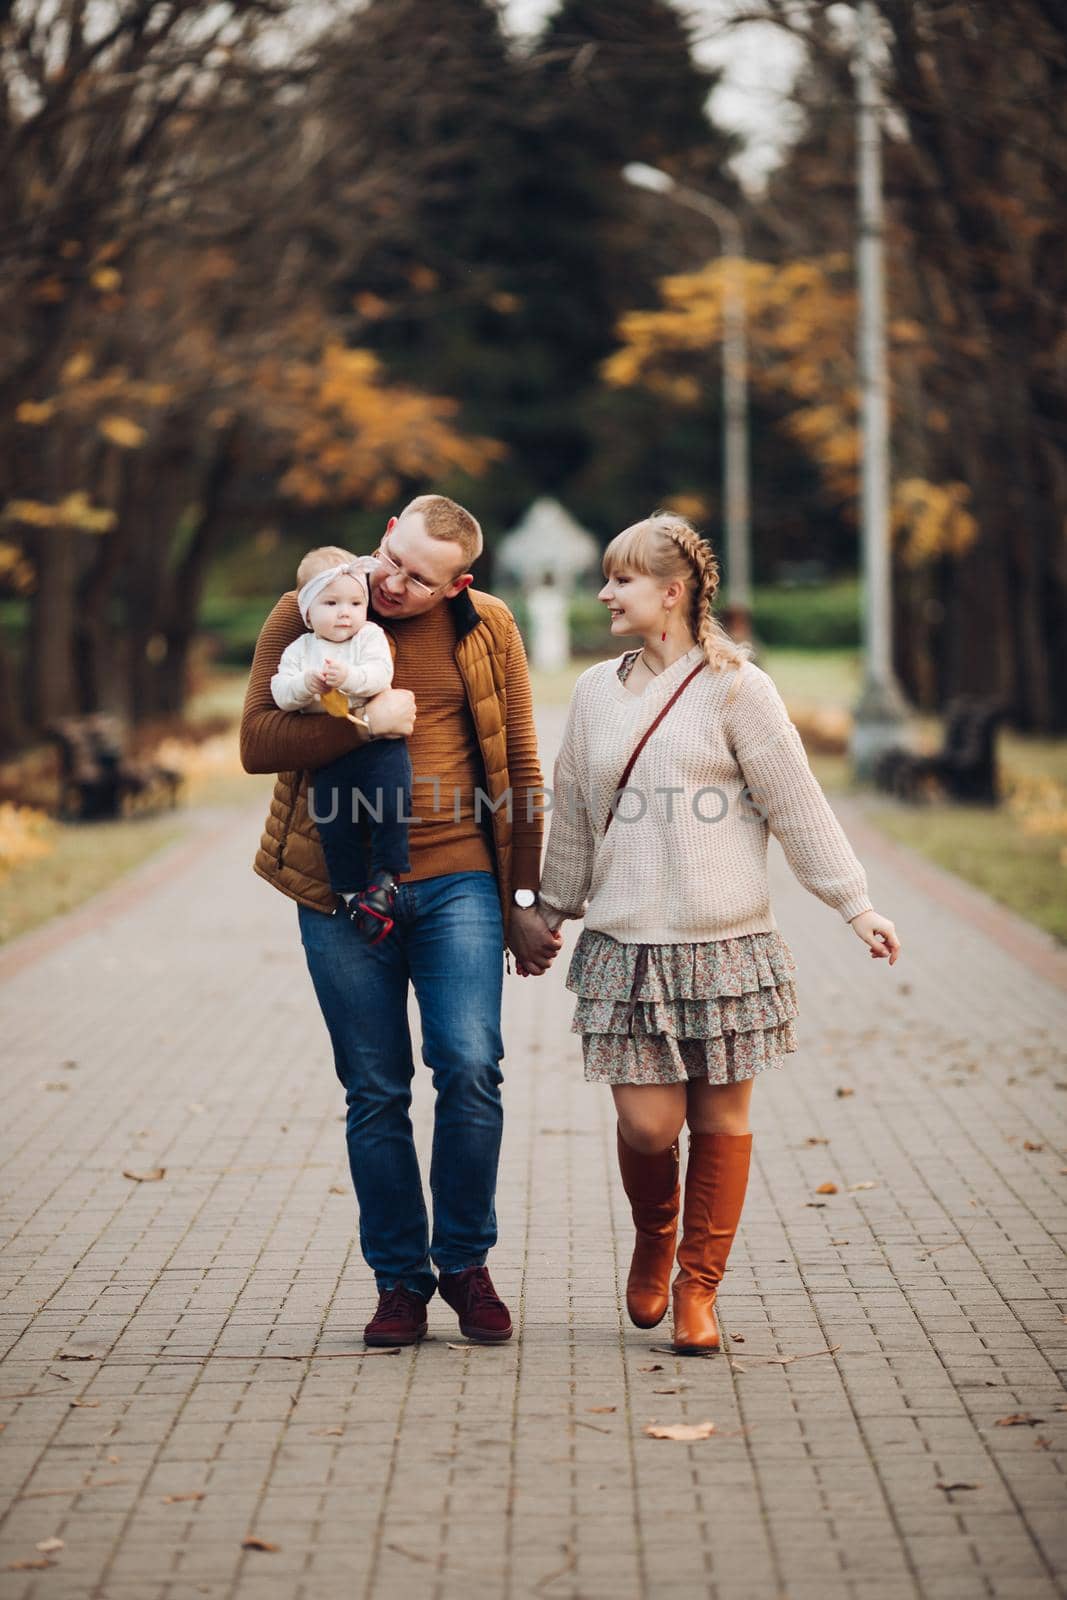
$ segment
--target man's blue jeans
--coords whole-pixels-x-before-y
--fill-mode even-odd
[[[502,1123],[500,1060],[504,1055],[500,1024],[504,946],[501,906],[493,874],[467,871],[399,885],[393,930],[379,946],[365,945],[348,918],[299,907],[300,930],[309,971],[333,1046],[336,1072],[346,1092],[348,1157],[360,1212],[361,1249],[382,1290],[399,1283],[428,1299],[437,1285],[430,1262],[448,1274],[481,1264],[496,1241],[495,1192]],[[409,980],[414,987],[422,1024],[422,1058],[433,1074],[436,1102],[430,1181],[434,1228],[430,1237],[409,1112],[414,1066],[407,1008]]]

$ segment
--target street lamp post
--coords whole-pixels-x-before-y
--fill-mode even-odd
[[[633,185],[666,196],[710,219],[718,229],[726,260],[723,318],[723,384],[726,548],[728,580],[723,622],[734,638],[752,639],[747,371],[747,338],[744,269],[744,240],[740,221],[730,208],[714,198],[677,181],[661,169],[634,162],[623,169],[624,178]]]
[[[855,709],[850,753],[856,777],[869,780],[877,755],[889,746],[905,742],[902,727],[909,713],[892,668],[890,528],[889,524],[890,476],[888,387],[885,317],[884,230],[878,88],[872,59],[873,17],[869,0],[861,0],[858,16],[859,27],[857,57],[859,221],[858,225],[859,343],[862,408],[862,449],[861,476],[864,591],[864,685]]]

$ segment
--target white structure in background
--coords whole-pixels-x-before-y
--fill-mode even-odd
[[[541,670],[555,670],[566,666],[570,659],[570,640],[567,616],[568,601],[576,580],[598,565],[601,553],[597,542],[556,500],[541,498],[534,502],[516,527],[497,546],[494,565],[496,577],[517,580],[524,590],[530,627],[530,653],[533,666]]]

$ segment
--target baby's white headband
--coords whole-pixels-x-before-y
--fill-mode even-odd
[[[298,605],[302,619],[307,627],[310,609],[320,594],[341,575],[348,575],[361,581],[369,597],[369,589],[366,578],[366,574],[381,564],[372,557],[358,557],[350,563],[338,565],[325,569],[310,579],[301,588],[298,593]]]

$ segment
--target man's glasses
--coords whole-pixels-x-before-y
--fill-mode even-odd
[[[426,598],[431,598],[451,583],[451,579],[435,588],[429,586],[420,579],[405,572],[388,554],[383,542],[373,553],[386,569],[389,575],[401,578],[407,587],[411,588],[416,594]]]

